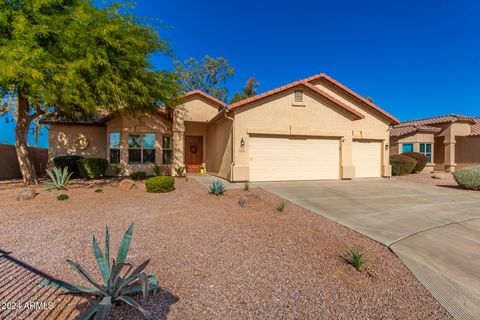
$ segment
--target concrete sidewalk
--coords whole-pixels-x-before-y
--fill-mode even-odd
[[[350,181],[312,181],[256,183],[256,185],[336,221],[390,247],[439,302],[457,319],[480,319],[480,193],[467,192],[455,189],[384,179],[365,179]]]
[[[214,181],[219,180],[225,185],[227,189],[244,189],[245,185],[245,183],[233,183],[228,181],[228,180],[208,174],[202,174],[204,175],[196,174],[189,174],[188,177],[196,180],[206,187],[207,189]],[[249,188],[253,188],[256,186],[253,186],[250,182],[249,184]]]

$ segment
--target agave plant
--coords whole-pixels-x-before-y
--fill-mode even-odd
[[[65,189],[66,191],[66,186],[70,184],[70,178],[73,173],[69,173],[67,168],[66,166],[62,169],[57,167],[53,167],[52,171],[48,170],[46,170],[47,175],[50,177],[51,181],[43,184],[43,187],[49,190],[55,189],[60,190]]]
[[[217,196],[222,195],[225,193],[226,188],[225,184],[221,181],[219,180],[215,180],[209,187],[209,194]]]
[[[96,320],[106,320],[113,306],[118,303],[122,302],[135,308],[141,312],[146,319],[153,319],[152,314],[145,309],[136,301],[129,296],[142,293],[144,302],[150,292],[159,289],[158,283],[156,277],[152,275],[148,275],[143,271],[149,263],[150,259],[140,265],[131,272],[132,265],[125,262],[128,252],[134,228],[133,222],[125,233],[120,245],[116,260],[112,258],[112,262],[110,266],[110,238],[108,227],[106,228],[105,245],[105,256],[102,252],[94,235],[93,238],[93,252],[99,267],[103,282],[99,283],[82,267],[77,263],[67,259],[67,263],[87,281],[93,286],[91,287],[71,284],[58,280],[47,280],[41,283],[44,285],[60,289],[68,294],[88,296],[92,301],[91,306],[81,315],[76,319],[87,320],[95,316]],[[123,269],[127,270],[122,274]]]

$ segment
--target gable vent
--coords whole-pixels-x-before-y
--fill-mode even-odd
[[[294,101],[295,103],[299,103],[303,102],[303,91],[301,90],[295,90],[294,93]]]

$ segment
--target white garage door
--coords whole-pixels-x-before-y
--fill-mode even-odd
[[[339,143],[338,139],[297,138],[258,136],[251,136],[249,140],[250,164],[250,181],[269,181],[302,180],[338,179],[340,170]]]
[[[352,153],[353,157],[353,164],[355,167],[355,177],[381,177],[381,142],[355,141],[353,143],[353,149]]]

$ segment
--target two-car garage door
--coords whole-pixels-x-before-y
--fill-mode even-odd
[[[332,139],[308,137],[301,138],[270,136],[250,136],[249,142],[250,162],[250,181],[257,181],[315,180],[334,179],[340,179],[340,139]],[[355,167],[355,177],[381,177],[381,143],[372,141],[354,141],[352,148],[352,163]]]
[[[338,139],[302,138],[263,136],[251,136],[249,140],[250,160],[250,181],[270,181],[303,180],[340,179],[340,143]]]

